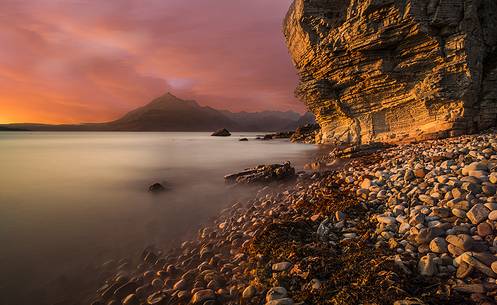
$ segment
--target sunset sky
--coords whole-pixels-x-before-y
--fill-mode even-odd
[[[168,91],[182,98],[195,99],[201,104],[223,109],[255,111],[260,110],[304,110],[303,105],[292,96],[297,78],[285,45],[281,30],[283,18],[292,0],[18,0],[0,0],[0,123],[19,122],[67,123],[107,121],[112,119]]]

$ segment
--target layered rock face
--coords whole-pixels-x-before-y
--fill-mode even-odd
[[[360,144],[379,141],[384,142],[398,142],[456,135],[484,129],[497,125],[497,2],[492,0],[295,0],[284,22],[284,32],[289,50],[301,80],[296,92],[314,114],[322,129],[322,142]]]

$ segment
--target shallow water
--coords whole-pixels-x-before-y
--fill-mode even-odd
[[[43,304],[77,304],[78,293],[66,293],[80,286],[81,294],[96,281],[91,273],[107,260],[134,256],[151,243],[163,248],[175,245],[239,196],[223,183],[223,175],[257,164],[290,161],[300,168],[317,150],[313,145],[293,144],[284,140],[239,142],[239,136],[256,137],[253,133],[236,133],[230,138],[211,137],[206,133],[144,133],[0,132],[0,305]],[[148,186],[155,182],[165,182],[171,190],[159,195],[147,193]]]

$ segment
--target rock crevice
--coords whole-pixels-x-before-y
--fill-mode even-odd
[[[497,67],[495,58],[497,47],[497,4],[490,0],[473,1],[463,0],[294,0],[284,22],[284,32],[289,50],[301,79],[296,93],[314,114],[322,128],[322,142],[361,144],[372,142],[399,142],[463,134],[494,126],[497,121]]]

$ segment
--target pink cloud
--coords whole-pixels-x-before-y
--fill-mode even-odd
[[[281,22],[292,0],[259,0],[245,1],[219,0],[109,0],[105,1],[51,0],[0,0],[2,7],[0,14],[0,119],[4,117],[12,121],[72,122],[109,120],[169,90],[181,97],[196,99],[202,104],[224,109],[253,111],[268,109],[289,110],[303,110],[303,106],[292,96],[297,77],[286,49],[281,31]]]

